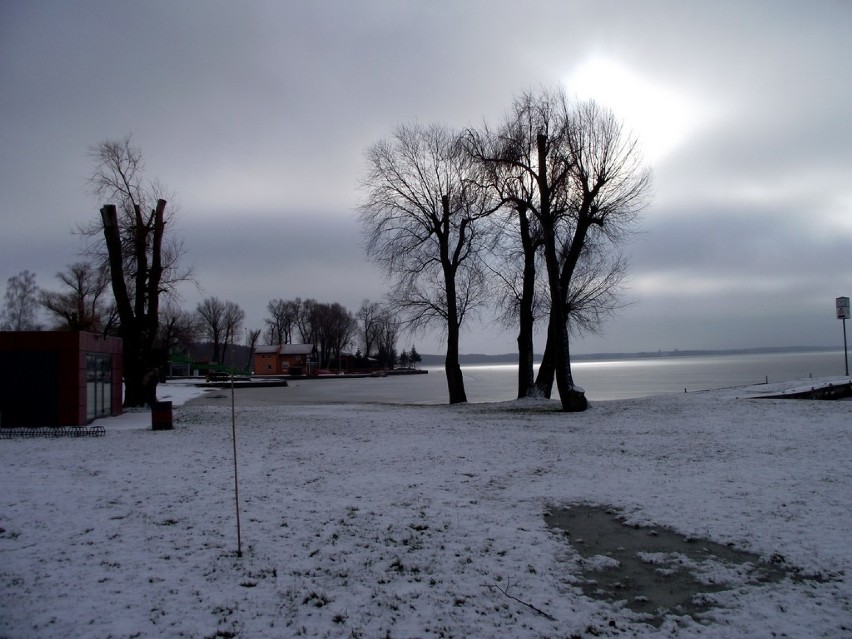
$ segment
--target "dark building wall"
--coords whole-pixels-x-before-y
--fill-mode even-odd
[[[29,426],[60,424],[59,403],[59,393],[46,392],[46,388],[58,388],[60,381],[58,352],[45,351],[0,351],[0,424],[5,425],[20,425]]]
[[[26,425],[35,426],[82,425],[87,423],[87,392],[86,353],[101,353],[111,356],[112,380],[110,415],[121,414],[122,390],[121,365],[122,343],[120,339],[92,333],[57,331],[53,332],[0,332],[0,419],[3,426]]]

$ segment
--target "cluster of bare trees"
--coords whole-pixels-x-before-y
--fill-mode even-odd
[[[55,275],[65,287],[59,291],[45,290],[37,287],[34,273],[24,271],[8,280],[0,330],[41,330],[41,325],[36,321],[39,307],[48,313],[49,329],[100,332],[106,334],[120,334],[121,324],[114,301],[108,296],[111,282],[108,265],[89,262],[76,262]],[[170,299],[160,306],[155,345],[157,351],[165,354],[186,350],[189,345],[199,340],[206,340],[213,344],[212,362],[222,364],[228,347],[237,342],[246,313],[235,303],[211,297],[198,304],[194,313],[182,310]],[[248,333],[248,346],[254,346],[259,335],[258,331]]]
[[[78,330],[100,332],[109,332],[117,320],[115,306],[108,294],[110,282],[108,269],[103,265],[96,265],[90,262],[77,262],[68,266],[66,271],[55,274],[65,288],[60,291],[43,290],[37,286],[35,274],[26,270],[8,279],[5,300],[6,304],[0,315],[0,330],[42,330],[42,325],[39,321],[39,310],[45,310],[48,316],[47,328],[58,330]]]
[[[375,358],[382,367],[392,368],[397,363],[397,341],[401,328],[401,323],[396,313],[387,305],[365,299],[362,303],[356,316],[359,329],[359,348],[364,358]]]
[[[563,92],[543,90],[518,97],[501,124],[453,132],[442,126],[400,125],[389,139],[378,142],[367,150],[368,170],[363,182],[368,194],[359,212],[368,239],[367,252],[393,280],[393,306],[402,312],[407,326],[415,329],[435,323],[445,330],[448,343],[445,365],[450,403],[467,401],[458,358],[460,329],[465,318],[489,299],[498,298],[504,320],[518,327],[519,372],[517,396],[550,395],[555,380],[564,411],[585,410],[585,395],[574,386],[570,363],[570,333],[598,329],[601,319],[618,308],[617,294],[627,266],[619,248],[646,203],[652,174],[643,164],[636,144],[613,114],[592,102],[571,103]],[[547,318],[547,340],[538,377],[533,378],[533,339],[536,321]]]
[[[228,347],[235,342],[245,320],[245,313],[240,306],[233,302],[220,300],[216,297],[208,297],[198,304],[196,311],[198,323],[198,331],[203,338],[212,343],[213,347],[212,362],[223,365]]]
[[[321,367],[331,366],[340,361],[341,355],[346,349],[357,350],[363,358],[375,357],[383,366],[392,366],[396,360],[396,343],[400,328],[399,321],[387,306],[365,299],[355,316],[339,303],[323,303],[313,299],[301,299],[297,297],[293,300],[273,299],[267,305],[266,329],[263,337],[268,344],[306,343],[315,345]]]

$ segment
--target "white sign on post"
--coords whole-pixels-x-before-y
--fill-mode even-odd
[[[837,297],[836,300],[836,309],[837,319],[850,319],[850,308],[849,297]]]

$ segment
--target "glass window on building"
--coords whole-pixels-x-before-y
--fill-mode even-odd
[[[98,417],[111,415],[112,379],[112,356],[108,354],[87,353],[86,357],[87,371],[87,419],[90,421]]]

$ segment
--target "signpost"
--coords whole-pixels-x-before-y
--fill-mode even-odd
[[[847,343],[846,334],[846,319],[850,319],[850,302],[849,297],[836,297],[836,316],[843,321],[844,356],[845,364],[845,373],[847,377],[849,374]]]
[[[231,374],[231,403],[232,425],[233,456],[234,466],[234,486],[235,492],[236,514],[237,536],[238,545],[237,556],[242,558],[241,543],[240,508],[238,485],[237,449],[236,440],[235,413],[234,382],[234,375],[232,369]]]

